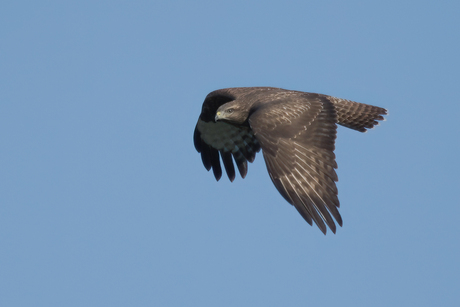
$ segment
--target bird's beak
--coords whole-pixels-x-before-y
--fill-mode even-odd
[[[215,119],[216,123],[220,118],[221,112],[220,111],[216,113]]]

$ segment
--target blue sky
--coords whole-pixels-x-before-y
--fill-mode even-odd
[[[460,227],[459,166],[459,136],[460,26],[458,1],[3,1],[0,5],[0,252],[0,306],[430,306],[457,306],[460,296]],[[239,177],[231,184],[225,176],[219,183],[204,168],[191,140],[204,97],[214,89],[237,86],[271,86],[327,94],[387,108],[390,114],[385,122],[365,135],[339,126],[336,148],[343,227],[325,236],[315,227],[310,227],[273,187],[261,156],[257,157],[244,181]]]

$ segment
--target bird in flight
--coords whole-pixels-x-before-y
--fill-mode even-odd
[[[201,155],[202,161],[208,172],[211,168],[217,181],[222,177],[221,159],[230,181],[235,180],[234,160],[242,178],[246,177],[249,162],[253,162],[257,152],[262,151],[270,178],[281,195],[292,205],[310,225],[314,222],[325,235],[328,226],[334,234],[337,228],[334,220],[342,227],[342,219],[338,209],[340,205],[338,198],[338,191],[335,183],[338,179],[336,172],[337,165],[334,154],[337,124],[362,132],[374,127],[387,113],[386,109],[326,95],[267,87],[241,87],[216,90],[208,94],[204,102],[194,133],[194,146]]]

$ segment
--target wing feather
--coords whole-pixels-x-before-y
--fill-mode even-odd
[[[242,179],[246,176],[248,168],[247,162],[253,162],[258,151],[260,151],[260,145],[249,126],[239,125],[235,125],[225,122],[218,122],[216,123],[214,119],[219,106],[233,99],[232,96],[221,95],[217,95],[213,92],[206,98],[202,108],[202,112],[198,120],[194,133],[194,144],[197,151],[201,153],[202,160],[203,164],[208,171],[212,169],[216,180],[220,179],[222,175],[222,169],[220,163],[221,158],[230,181],[235,180],[235,168],[233,162],[234,159]]]
[[[336,186],[337,176],[335,170],[337,166],[334,153],[336,133],[336,117],[333,104],[322,95],[311,95],[290,100],[288,108],[281,103],[268,105],[253,113],[249,121],[261,145],[269,174],[275,186],[283,197],[294,206],[309,224],[315,223],[324,234],[328,226],[335,234],[336,228],[334,218],[341,227],[342,219],[337,209],[339,205]],[[283,120],[279,115],[283,113]],[[293,112],[289,113],[291,107]]]
[[[222,171],[221,166],[219,160],[219,154],[217,150],[213,148],[209,147],[210,159],[214,175],[217,181],[219,181],[222,175]]]
[[[232,155],[230,151],[226,151],[222,150],[220,152],[223,163],[228,176],[230,181],[231,181],[232,183],[235,178],[235,170],[234,165],[232,159]]]

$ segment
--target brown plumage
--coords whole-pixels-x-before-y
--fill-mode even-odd
[[[335,170],[337,166],[334,153],[337,124],[362,132],[375,126],[388,113],[385,109],[325,95],[267,87],[249,87],[247,88],[231,88],[214,91],[207,95],[202,107],[202,111],[194,132],[194,142],[196,150],[201,153],[203,163],[208,172],[212,167],[214,175],[217,180],[221,179],[222,172],[219,154],[230,181],[235,179],[235,171],[232,156],[243,179],[247,173],[247,162],[253,162],[257,153],[262,149],[270,178],[282,196],[295,207],[305,220],[311,225],[313,220],[325,235],[327,229],[326,224],[335,234],[336,230],[335,220],[342,227],[342,219],[338,211],[339,204],[337,187],[335,183],[338,179]]]

